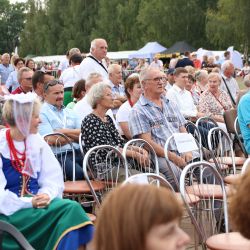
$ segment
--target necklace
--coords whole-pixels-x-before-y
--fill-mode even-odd
[[[9,128],[6,132],[6,138],[10,151],[10,158],[13,168],[17,170],[19,173],[23,175],[22,171],[24,166],[24,164],[26,157],[25,150],[26,152],[26,143],[24,140],[25,148],[23,153],[22,153],[17,150],[11,137],[10,130]]]

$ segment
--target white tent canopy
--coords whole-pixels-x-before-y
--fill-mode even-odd
[[[231,55],[231,59],[235,67],[236,68],[241,69],[243,66],[242,54],[239,52],[235,50],[234,50],[233,46],[230,47],[226,50],[229,51]],[[200,47],[197,51],[197,58],[201,60],[204,55],[211,56],[219,56],[220,60],[224,59],[224,52],[226,51],[212,51],[201,48]]]
[[[167,49],[157,42],[148,42],[144,47],[140,49],[136,52],[135,53],[131,53],[129,56],[130,59],[135,58],[148,58],[152,59],[154,55],[163,51]]]
[[[111,60],[127,59],[129,58],[129,54],[137,52],[134,50],[132,51],[124,51],[112,52],[108,52],[107,55]],[[53,55],[51,56],[40,56],[32,58],[35,62],[40,62],[42,61],[50,63],[50,62],[54,62],[61,61],[64,57],[65,59],[65,55]]]

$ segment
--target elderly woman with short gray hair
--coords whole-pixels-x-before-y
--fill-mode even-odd
[[[124,139],[120,135],[113,122],[111,117],[106,114],[107,110],[113,108],[113,97],[111,87],[108,83],[101,82],[96,84],[89,90],[88,95],[88,101],[92,108],[93,108],[93,112],[85,117],[82,123],[81,127],[82,139],[84,141],[86,152],[90,149],[95,146],[102,145],[110,145],[116,147],[121,151],[125,143]],[[129,149],[128,156],[134,157],[137,161],[146,160],[147,156],[145,152],[131,152]],[[133,148],[134,151],[137,151],[137,149]]]

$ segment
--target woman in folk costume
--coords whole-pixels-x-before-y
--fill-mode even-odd
[[[58,162],[52,152],[50,148],[37,132],[40,121],[39,116],[40,105],[34,94],[28,93],[29,94],[10,95],[6,97],[6,101],[3,108],[3,117],[9,128],[0,130],[0,219],[9,222],[20,230],[35,249],[77,249],[91,241],[93,233],[93,226],[86,214],[78,203],[67,199],[62,199],[62,195],[64,187],[62,171]],[[9,236],[5,236],[3,242],[3,249],[19,249],[18,245]]]

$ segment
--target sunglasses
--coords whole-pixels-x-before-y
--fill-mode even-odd
[[[52,80],[50,81],[46,84],[44,84],[44,91],[47,91],[49,87],[52,87],[58,84],[60,85],[64,85],[62,81],[56,80]]]

